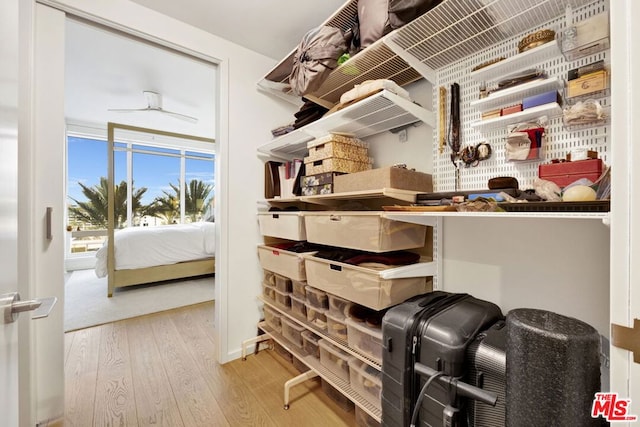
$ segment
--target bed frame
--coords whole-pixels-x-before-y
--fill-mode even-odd
[[[113,123],[109,122],[108,128],[108,235],[107,267],[108,271],[108,297],[112,297],[113,293],[116,288],[163,281],[211,274],[215,274],[215,258],[212,257],[173,264],[135,269],[115,270],[115,258],[114,237],[115,231],[114,180],[115,176],[114,153],[114,135],[115,129],[153,134],[183,139],[187,139],[214,143],[215,141],[211,139],[161,131]]]

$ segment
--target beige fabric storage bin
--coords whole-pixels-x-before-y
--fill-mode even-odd
[[[297,281],[302,281],[306,280],[304,259],[304,255],[313,253],[314,252],[304,253],[298,253],[275,248],[265,245],[258,245],[258,256],[262,268]]]
[[[382,279],[379,270],[371,269],[310,256],[305,259],[307,278],[309,285],[375,310],[380,310],[402,302],[411,297],[430,291],[426,277],[415,277],[391,279]]]
[[[301,212],[262,212],[258,214],[259,227],[261,235],[274,237],[297,241],[302,241],[306,240],[306,235],[304,225],[304,214]]]
[[[305,215],[305,226],[307,233],[307,238],[309,242],[372,252],[382,252],[423,247],[425,245],[427,226],[387,219],[384,212],[336,212],[310,212]]]

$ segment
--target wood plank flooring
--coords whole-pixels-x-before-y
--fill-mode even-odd
[[[214,303],[210,302],[126,320],[72,332],[66,334],[65,387],[65,427],[116,426],[124,427],[147,426],[187,427],[232,426],[354,426],[355,422],[353,411],[347,413],[323,392],[317,380],[312,380],[292,388],[290,410],[283,410],[283,383],[299,373],[292,365],[271,350],[262,350],[256,355],[249,355],[246,361],[237,360],[224,365],[217,364],[214,357],[213,322]]]

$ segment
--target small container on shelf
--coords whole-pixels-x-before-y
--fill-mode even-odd
[[[349,360],[353,357],[336,347],[329,342],[323,339],[319,339],[320,353],[320,361],[323,366],[344,381],[349,382],[350,378],[349,373]]]
[[[347,317],[353,304],[352,302],[348,300],[332,294],[327,294],[328,298],[329,306],[329,312],[334,316]]]
[[[292,283],[290,279],[286,277],[276,274],[275,275],[275,288],[281,292],[290,293],[292,290]]]
[[[381,427],[381,423],[377,421],[363,410],[363,409],[356,405],[355,410],[355,421],[357,427]]]
[[[315,308],[325,310],[329,308],[328,297],[326,292],[322,290],[310,286],[306,286],[306,300],[308,304]]]
[[[294,322],[283,316],[281,320],[282,326],[282,335],[291,343],[296,347],[301,349],[303,346],[303,342],[301,333],[305,330],[305,327]]]
[[[270,286],[275,286],[275,273],[272,272],[267,270],[263,270],[263,283],[265,283],[269,285]]]
[[[291,303],[290,294],[286,292],[282,292],[274,288],[275,292],[275,301],[276,305],[277,305],[283,309],[288,310],[292,309],[291,308]]]
[[[320,352],[319,343],[320,337],[308,330],[304,330],[301,334],[303,341],[303,350],[305,354],[313,356],[317,359],[320,359]]]
[[[374,361],[378,363],[382,363],[382,339],[383,339],[381,327],[369,325],[365,322],[359,322],[355,321],[351,318],[347,318],[345,322],[346,322],[348,333],[348,343],[350,347],[369,357]]]
[[[306,320],[307,318],[306,303],[304,299],[301,299],[292,294],[290,295],[291,302],[291,314],[298,318]]]
[[[296,357],[292,357],[292,362],[294,367],[301,373],[303,373],[309,371],[310,368],[297,358]]]
[[[292,295],[297,297],[298,298],[306,300],[306,291],[305,287],[307,286],[307,282],[305,281],[292,280]]]
[[[292,363],[293,357],[291,353],[278,343],[274,341],[274,349],[276,353],[287,361],[287,362]]]
[[[370,403],[379,408],[381,407],[381,399],[382,385],[381,372],[361,361],[354,358],[350,358],[349,362],[350,383],[351,387]]]
[[[262,284],[263,292],[263,296],[267,299],[275,302],[276,295],[276,291],[275,287],[267,284],[263,282]]]
[[[263,305],[263,309],[265,321],[267,325],[274,329],[276,332],[280,333],[282,332],[281,319],[281,315],[275,310],[267,305]]]
[[[321,378],[321,386],[324,392],[342,409],[346,412],[354,411],[354,403],[348,398],[341,393],[332,386],[325,380]]]
[[[347,327],[345,321],[346,318],[343,316],[337,315],[332,315],[330,311],[326,311],[327,325],[327,332],[330,336],[343,341],[347,342]]]
[[[327,326],[326,309],[319,309],[313,306],[308,303],[305,303],[306,307],[307,319],[308,322],[321,330],[325,331],[327,330]]]

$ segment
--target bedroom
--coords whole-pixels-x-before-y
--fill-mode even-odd
[[[215,184],[215,127],[216,81],[216,66],[163,47],[81,20],[69,18],[66,23],[65,92],[65,111],[67,135],[67,225],[65,265],[69,274],[65,312],[65,331],[102,322],[213,298],[213,283],[207,288],[200,282],[187,281],[181,293],[176,279],[164,288],[145,288],[147,293],[155,289],[156,297],[142,297],[143,287],[123,289],[123,286],[212,274],[214,267],[215,225],[213,219]],[[117,286],[122,296],[116,310],[101,297],[113,296]],[[109,237],[114,229],[123,230],[114,241],[120,249],[110,253]],[[165,271],[147,269],[176,262],[182,263]],[[109,144],[107,123],[112,123],[114,143]],[[108,257],[115,257],[115,268],[108,269]],[[210,260],[187,266],[184,261]],[[151,239],[146,246],[141,245],[144,238]],[[129,238],[130,245],[118,241]]]

